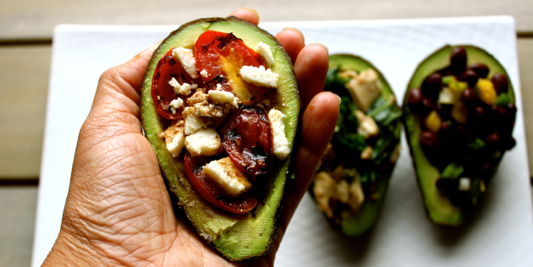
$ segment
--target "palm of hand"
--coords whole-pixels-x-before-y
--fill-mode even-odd
[[[61,231],[57,241],[45,263],[64,263],[65,259],[73,261],[77,264],[105,265],[202,266],[222,266],[231,264],[215,253],[201,241],[187,223],[174,214],[171,201],[162,178],[154,151],[141,132],[139,91],[146,66],[155,47],[151,47],[123,65],[111,69],[102,75],[91,111],[80,132],[72,173],[70,189],[65,208]],[[307,106],[302,119],[302,131],[297,166],[297,182],[288,185],[279,231],[272,253],[253,262],[241,263],[256,266],[273,264],[275,253],[287,225],[306,189],[314,169],[308,166],[316,165],[331,136],[338,112],[339,99],[333,95],[325,93],[317,94],[322,88],[327,68],[327,50],[318,44],[304,47],[303,36],[295,30],[285,30],[276,36],[295,64],[295,71],[301,92],[303,107]],[[257,24],[258,19],[246,9],[239,14]]]

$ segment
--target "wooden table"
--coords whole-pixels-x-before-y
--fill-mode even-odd
[[[178,25],[200,17],[224,16],[242,5],[242,1],[235,0],[221,1],[206,0],[186,1],[160,1],[157,5],[139,0],[97,0],[93,1],[43,0],[1,0],[0,5],[0,83],[2,87],[0,97],[0,266],[29,266],[31,257],[45,115],[50,68],[53,27],[58,24],[124,24],[135,25],[168,24]],[[533,144],[533,123],[528,123],[533,117],[533,107],[528,104],[533,102],[533,58],[533,1],[527,0],[512,0],[504,1],[484,0],[466,1],[406,0],[402,1],[392,0],[357,1],[344,0],[325,2],[321,0],[273,0],[268,1],[250,1],[245,4],[254,8],[260,13],[262,21],[331,20],[382,19],[495,15],[512,15],[516,21],[519,65],[528,143]],[[533,156],[533,145],[528,145],[529,165],[531,171]]]

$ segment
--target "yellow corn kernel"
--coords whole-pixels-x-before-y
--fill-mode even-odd
[[[451,114],[454,119],[460,124],[465,124],[467,119],[467,110],[463,103],[462,102],[458,102],[452,107]]]
[[[439,116],[435,110],[433,110],[428,116],[425,121],[425,124],[427,128],[431,131],[435,133],[437,133],[439,129],[442,122],[441,118]]]
[[[454,80],[449,84],[448,88],[453,92],[459,94],[463,92],[464,90],[468,88],[468,84],[465,82],[463,82]]]
[[[479,79],[476,86],[477,86],[479,98],[484,102],[489,105],[493,105],[496,101],[497,97],[497,94],[491,81],[487,79]]]

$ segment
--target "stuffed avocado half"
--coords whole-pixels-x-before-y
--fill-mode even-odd
[[[426,209],[429,217],[434,223],[453,226],[459,225],[478,203],[496,170],[504,152],[516,145],[512,135],[516,114],[515,97],[512,85],[504,68],[493,56],[480,48],[468,45],[442,47],[422,61],[415,71],[409,83],[403,100],[404,124],[413,162]]]
[[[177,196],[178,203],[201,238],[225,258],[235,261],[262,256],[270,250],[276,233],[286,179],[291,176],[290,164],[299,116],[300,103],[297,85],[290,58],[272,35],[250,23],[234,17],[196,20],[186,24],[170,34],[158,47],[149,63],[142,88],[142,118],[145,134],[154,148],[162,173],[168,183],[169,190]]]
[[[357,56],[345,54],[330,55],[330,64],[325,89],[334,93],[341,97],[341,107],[334,134],[320,165],[315,174],[309,190],[319,208],[324,214],[332,226],[348,236],[358,236],[369,230],[376,222],[383,204],[393,169],[399,156],[401,128],[400,123],[401,111],[397,104],[393,91],[383,75],[369,62]]]

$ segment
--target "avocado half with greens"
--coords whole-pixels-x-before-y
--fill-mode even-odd
[[[202,19],[185,24],[169,35],[156,50],[148,65],[142,88],[142,120],[145,133],[155,151],[163,175],[168,183],[168,189],[177,196],[178,204],[184,211],[188,219],[200,237],[222,256],[233,261],[237,261],[262,256],[270,250],[277,231],[286,180],[292,173],[290,166],[299,115],[300,103],[297,85],[291,61],[286,52],[272,35],[256,26],[235,17]],[[194,50],[199,36],[208,31],[215,31],[217,35],[215,49],[221,53],[227,44],[240,39],[252,51],[260,41],[270,47],[274,61],[268,64],[268,69],[279,75],[278,86],[264,94],[268,100],[261,102],[261,109],[278,109],[284,116],[285,135],[291,152],[284,160],[274,159],[271,168],[257,176],[261,189],[255,191],[257,204],[250,211],[235,214],[214,206],[204,198],[189,180],[184,152],[174,158],[167,148],[163,136],[166,128],[174,123],[158,114],[158,108],[166,108],[169,116],[173,116],[172,104],[156,104],[162,100],[158,94],[154,100],[153,87],[153,80],[165,74],[158,72],[160,61],[172,65],[177,63],[169,53],[174,48],[181,47]],[[253,101],[258,92],[249,88],[241,79],[237,85],[238,70],[231,70],[233,65],[225,63],[232,60],[237,61],[245,57],[237,53],[247,50],[235,46],[228,50],[230,55],[220,61],[227,75],[218,75],[205,84],[209,90],[219,89],[217,83],[227,86],[235,86],[233,94],[243,97],[238,110],[250,111],[255,109],[245,105],[258,105]],[[230,118],[224,117],[211,124],[223,124]],[[180,76],[166,73],[181,83]],[[206,51],[211,48],[207,44],[199,48]],[[236,125],[230,132],[240,131]],[[252,96],[245,100],[248,94]],[[218,134],[222,135],[218,129]]]
[[[456,226],[461,224],[467,215],[473,211],[483,195],[498,166],[505,151],[511,149],[516,143],[512,136],[516,113],[515,98],[513,87],[503,66],[490,54],[478,47],[468,45],[448,46],[439,49],[422,61],[415,71],[409,83],[403,100],[404,124],[416,174],[429,219],[437,224]]]
[[[385,199],[392,172],[399,155],[401,128],[400,123],[401,111],[397,104],[393,91],[383,75],[371,63],[360,57],[347,54],[338,54],[329,56],[330,63],[325,88],[341,97],[340,112],[332,139],[318,169],[315,173],[314,178],[309,190],[319,208],[324,214],[332,226],[348,236],[358,236],[368,231],[376,222]]]

